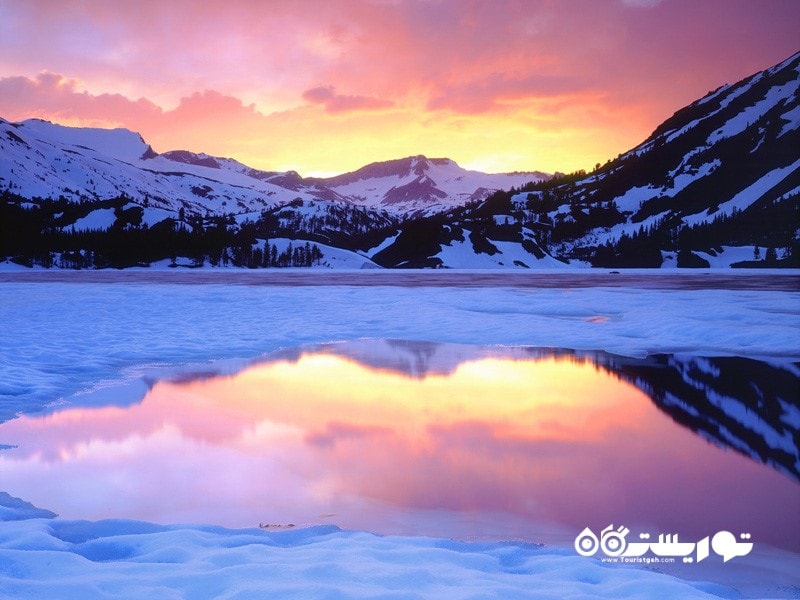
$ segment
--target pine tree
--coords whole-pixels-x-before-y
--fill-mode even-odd
[[[777,262],[777,253],[775,247],[770,247],[766,249],[765,258],[766,263],[773,263]]]
[[[249,268],[256,268],[261,267],[262,261],[262,251],[260,247],[257,247],[253,250],[250,261],[248,265]]]

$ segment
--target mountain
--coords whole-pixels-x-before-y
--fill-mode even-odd
[[[357,171],[330,178],[302,178],[297,172],[264,172],[230,159],[178,150],[157,154],[138,134],[122,129],[111,130],[67,127],[35,119],[13,124],[0,118],[0,189],[6,190],[0,212],[5,230],[0,243],[0,258],[16,256],[23,265],[110,266],[140,265],[167,258],[188,257],[192,264],[225,264],[225,257],[242,266],[305,266],[308,260],[279,260],[284,251],[294,252],[288,241],[312,242],[329,246],[320,265],[377,266],[362,254],[396,233],[400,222],[485,198],[497,190],[547,178],[544,173],[487,174],[463,169],[451,160],[419,156],[368,165]],[[96,241],[83,239],[99,231],[113,232],[113,238],[128,237],[126,244],[149,248],[138,255],[130,249],[104,248],[99,260]],[[269,238],[285,240],[263,250],[259,264],[254,263],[249,248]],[[276,248],[275,264],[264,265],[264,255]],[[190,239],[186,232],[207,238],[209,229],[215,239]]]
[[[72,201],[109,199],[124,196],[141,205],[146,198],[149,206],[177,213],[183,207],[185,214],[241,215],[254,214],[296,199],[344,202],[386,212],[398,217],[428,213],[462,204],[468,200],[485,198],[493,191],[547,178],[544,173],[526,173],[491,175],[463,169],[450,159],[430,159],[420,156],[369,165],[357,171],[331,178],[304,178],[294,172],[270,172],[253,169],[234,160],[179,150],[157,154],[138,134],[122,129],[110,130],[66,127],[35,119],[14,123],[0,119],[0,187],[24,198],[64,198]]]
[[[188,257],[192,265],[285,266],[376,266],[392,268],[487,268],[800,266],[800,53],[732,85],[725,85],[675,113],[639,145],[592,171],[549,177],[537,172],[491,175],[463,169],[451,160],[418,156],[371,164],[353,172],[329,178],[304,178],[294,172],[258,171],[231,159],[182,151],[156,153],[139,135],[129,131],[71,128],[33,119],[16,124],[0,119],[0,255],[25,265],[126,266]],[[319,253],[339,256],[336,261],[321,258]]]
[[[623,265],[649,247],[651,266],[682,259],[689,265],[706,263],[724,246],[758,245],[787,248],[796,242],[800,183],[800,52],[781,63],[732,85],[724,86],[679,111],[659,126],[646,141],[584,179],[553,188],[549,197],[544,192],[537,198],[543,202],[560,196],[564,201],[551,217],[557,222],[573,220],[574,233],[562,237],[565,252],[576,259],[591,254],[601,242],[618,241],[613,256],[594,256],[594,262]],[[592,211],[609,223],[592,224]],[[633,238],[638,234],[645,243],[637,243]]]
[[[777,65],[732,85],[725,85],[672,115],[639,145],[589,174],[580,172],[525,187],[521,193],[496,193],[483,201],[404,225],[399,235],[373,259],[386,266],[454,266],[454,249],[459,249],[459,260],[486,265],[490,260],[508,266],[552,265],[555,258],[565,264],[611,267],[678,267],[798,265],[798,240],[800,172],[800,52]]]
[[[540,172],[488,174],[463,169],[453,161],[445,158],[430,159],[420,155],[402,159],[370,164],[353,172],[326,179],[308,179],[319,187],[330,189],[354,203],[376,209],[385,209],[391,212],[401,211],[407,215],[431,214],[469,202],[483,200],[494,191],[523,185],[531,182],[549,179],[550,175]]]

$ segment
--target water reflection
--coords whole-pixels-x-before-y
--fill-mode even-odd
[[[341,526],[384,532],[536,540],[567,539],[588,525],[598,530],[610,523],[699,537],[723,529],[749,531],[757,539],[792,549],[800,549],[800,486],[797,482],[798,403],[796,367],[721,359],[658,357],[642,360],[539,349],[493,348],[364,340],[291,352],[232,376],[156,383],[141,403],[129,407],[73,408],[42,417],[23,417],[0,425],[0,442],[18,447],[0,451],[2,489],[71,518],[131,517],[161,522],[211,522],[235,526],[335,523]],[[768,468],[743,454],[774,464]],[[677,420],[703,433],[699,437]],[[738,450],[720,448],[721,441]]]

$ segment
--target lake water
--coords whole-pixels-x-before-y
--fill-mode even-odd
[[[796,363],[769,363],[734,357],[706,358],[657,355],[643,359],[546,349],[469,346],[385,340],[360,340],[283,351],[232,376],[192,376],[154,383],[140,403],[87,408],[69,407],[47,414],[22,417],[0,424],[2,489],[69,518],[130,518],[166,523],[191,522],[274,528],[327,524],[370,531],[492,540],[510,539],[567,544],[586,526],[597,532],[612,523],[638,533],[675,533],[693,541],[721,530],[750,534],[755,541],[794,551],[800,550],[800,396]]]

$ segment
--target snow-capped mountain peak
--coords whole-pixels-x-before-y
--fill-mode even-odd
[[[304,178],[294,171],[276,172],[254,169],[235,160],[182,150],[156,153],[139,134],[123,129],[73,128],[34,119],[16,123],[0,120],[0,187],[26,198],[108,199],[124,196],[135,202],[145,202],[176,213],[182,208],[186,213],[211,214],[258,215],[262,210],[300,199],[344,202],[387,211],[399,217],[445,210],[497,190],[545,178],[543,173],[495,175],[466,171],[450,159],[429,159],[422,155],[368,165],[356,171],[331,178]]]
[[[138,133],[123,128],[109,129],[64,126],[40,119],[29,119],[13,126],[14,132],[25,141],[28,137],[41,141],[47,141],[53,144],[79,153],[92,152],[101,157],[108,157],[125,161],[136,161],[147,151],[149,147]],[[1,123],[8,124],[7,120]]]
[[[521,186],[527,183],[548,179],[550,175],[540,172],[530,172],[507,174],[487,174],[464,169],[450,158],[428,158],[422,154],[401,159],[372,163],[355,171],[329,178],[312,180],[325,187],[360,204],[373,208],[384,208],[392,212],[416,216],[438,212],[476,200],[483,200],[493,191]]]

